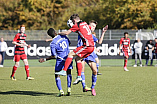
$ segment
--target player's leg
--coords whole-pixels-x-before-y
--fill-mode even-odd
[[[26,77],[27,75],[26,80],[33,80],[35,78],[31,77],[30,78],[29,71],[29,66],[26,54],[23,54],[21,58],[23,60],[25,67],[26,75]]]
[[[96,96],[96,93],[94,88],[96,84],[97,78],[97,70],[96,63],[94,62],[89,62],[89,65],[92,71],[92,86],[91,87],[92,91],[92,95],[95,96]]]
[[[60,75],[56,75],[55,73],[55,79],[56,85],[59,91],[59,94],[56,96],[60,97],[64,95],[64,93],[62,89],[61,82]]]
[[[56,74],[64,76],[66,76],[66,72],[68,68],[71,63],[74,56],[76,56],[76,52],[75,54],[72,50],[68,55],[68,56],[65,62],[63,70],[60,71],[55,73]]]
[[[128,57],[128,52],[124,52],[124,71],[129,71],[127,68],[127,63],[129,56]]]
[[[71,84],[72,80],[71,69],[68,69],[67,72],[67,92],[66,96],[70,96],[71,94]]]
[[[153,53],[152,55],[150,66],[151,65],[152,67],[153,63]]]
[[[14,76],[18,66],[19,66],[20,56],[21,55],[15,55],[14,58],[15,63],[13,67],[11,76],[9,77],[13,80],[17,80],[15,78],[15,76]]]
[[[135,63],[134,67],[137,67],[137,53],[135,53]]]
[[[97,75],[102,75],[102,73],[99,73],[99,58],[97,58],[99,57],[95,58],[97,69]]]
[[[142,66],[142,62],[141,53],[138,53],[139,57],[140,65],[141,68]]]

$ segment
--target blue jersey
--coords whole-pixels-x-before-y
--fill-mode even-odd
[[[66,58],[67,58],[70,51],[69,48],[70,41],[67,37],[67,36],[62,35],[58,35],[54,37],[52,42],[50,44],[51,52],[51,56],[55,56],[56,58],[56,62],[55,71],[57,72],[63,69]],[[68,69],[72,69],[72,65],[70,66],[71,68]]]

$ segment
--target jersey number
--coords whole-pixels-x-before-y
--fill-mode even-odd
[[[88,33],[86,34],[91,35],[91,31],[89,27],[90,26],[85,25],[82,27],[86,29]]]
[[[63,50],[68,47],[67,46],[67,45],[65,41],[64,40],[61,44],[60,42],[60,48],[61,46]]]

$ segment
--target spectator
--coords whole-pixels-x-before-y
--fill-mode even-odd
[[[142,48],[143,44],[140,40],[139,38],[135,44],[134,43],[135,55],[135,63],[134,67],[137,67],[137,57],[139,57],[140,65],[141,68],[142,66],[142,58],[141,60]]]
[[[153,55],[154,45],[152,41],[154,40],[149,40],[146,44],[146,49],[148,53],[146,58],[146,62],[145,66],[149,65],[148,64],[149,58],[151,61],[150,66],[152,66],[153,62]]]
[[[157,60],[157,38],[155,38],[155,44],[154,48],[155,52],[155,57]]]
[[[0,52],[2,59],[2,61],[0,63],[0,67],[3,67],[4,60],[6,51],[7,49],[7,44],[4,40],[2,36],[1,38],[0,47]]]

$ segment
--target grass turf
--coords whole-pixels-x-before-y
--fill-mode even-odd
[[[156,72],[157,74],[157,68],[149,66],[150,67],[129,67],[127,68],[131,71],[127,72],[124,72],[122,67],[100,67],[99,70],[103,75],[98,76],[98,78],[97,83],[95,88],[97,95],[92,97],[91,92],[83,92],[82,89],[81,84],[76,85],[72,85],[72,92],[71,96],[68,96],[56,97],[57,93],[58,95],[58,90],[55,84],[54,73],[54,67],[30,67],[30,75],[36,79],[34,80],[27,81],[26,78],[24,67],[19,67],[16,72],[15,75],[17,81],[13,81],[9,78],[11,73],[12,67],[8,67],[0,68],[0,104],[51,104],[49,103],[56,104],[81,104],[79,103],[88,104],[143,104],[156,104],[157,96],[157,91],[156,87],[157,85],[156,81],[157,77]],[[87,66],[85,71],[86,79],[86,83],[89,87],[91,84],[91,70]],[[65,94],[67,89],[66,84],[66,77],[61,77],[62,85]],[[76,75],[76,71],[74,68],[72,72],[73,78],[72,83],[75,79]]]

